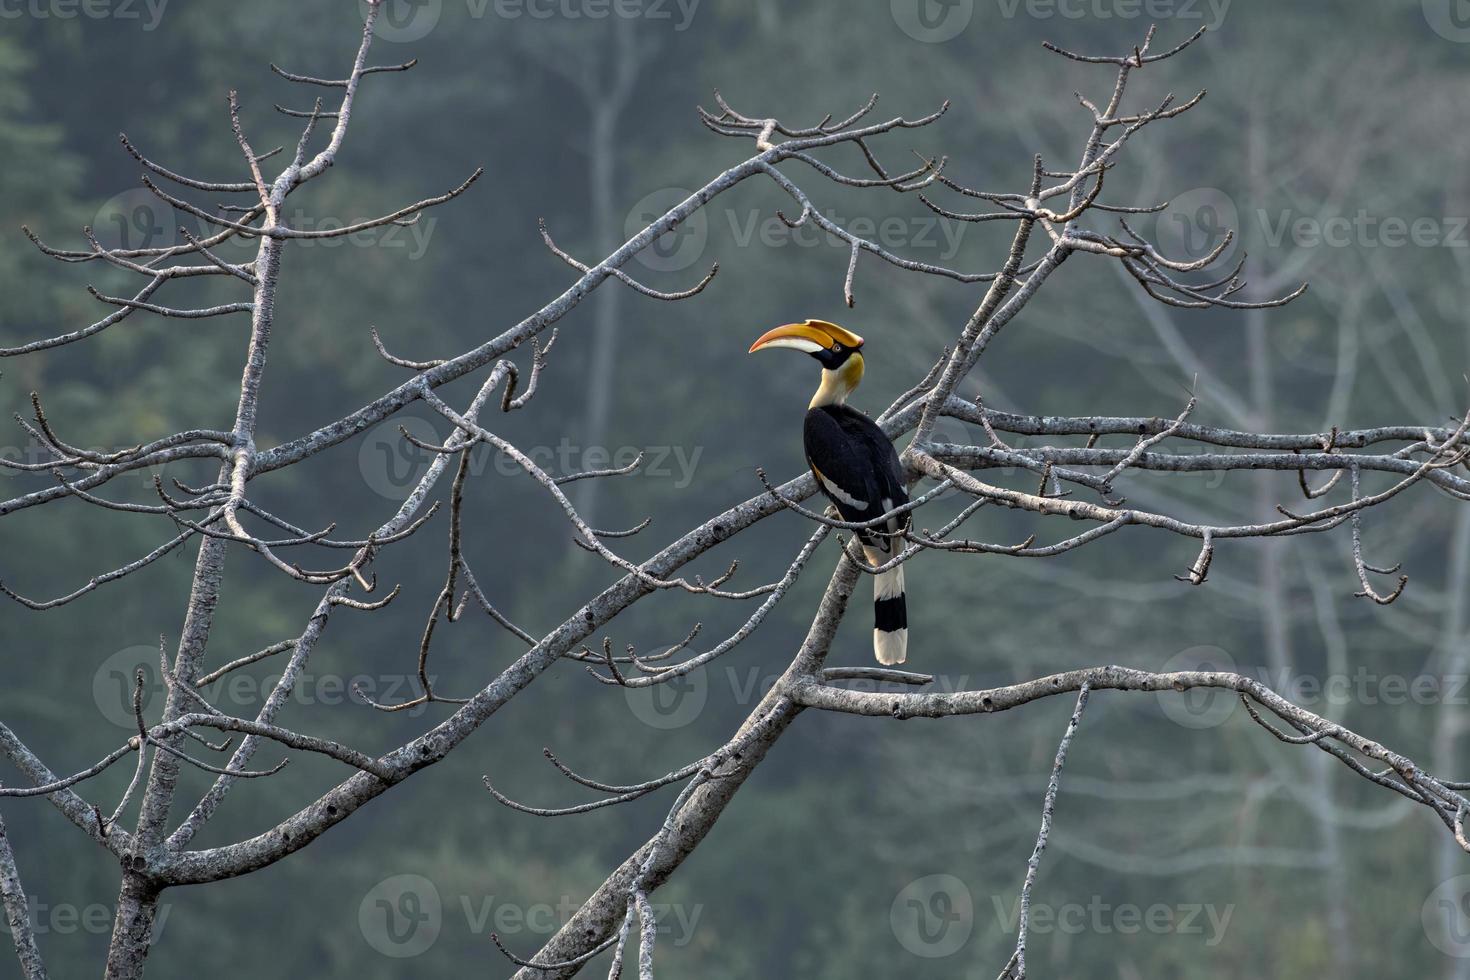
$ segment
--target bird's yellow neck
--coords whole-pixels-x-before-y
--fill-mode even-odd
[[[809,404],[809,408],[816,408],[828,405],[840,405],[844,403],[847,396],[857,387],[863,376],[864,368],[862,355],[854,351],[841,366],[834,370],[823,368],[820,385]]]

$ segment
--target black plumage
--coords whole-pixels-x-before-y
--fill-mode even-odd
[[[824,493],[836,506],[844,521],[857,523],[872,520],[908,501],[901,465],[893,445],[879,427],[862,413],[843,404],[831,404],[809,409],[805,417],[803,437],[806,458]],[[890,538],[861,531],[859,536],[863,543],[887,551]],[[890,520],[888,531],[897,532],[900,528],[897,518]],[[833,494],[834,486],[841,494]],[[862,507],[852,502],[861,501]]]
[[[856,523],[871,521],[908,502],[901,464],[893,445],[877,425],[860,412],[842,404],[829,404],[809,409],[805,418],[803,435],[806,458],[820,487],[845,521]],[[908,513],[891,518],[878,528],[856,532],[871,561],[880,564],[894,557],[901,539],[893,536],[908,526]],[[891,634],[907,628],[906,601],[899,575],[896,595],[875,597],[874,628],[881,633]]]

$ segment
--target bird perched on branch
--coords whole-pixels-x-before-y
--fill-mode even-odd
[[[869,417],[845,404],[846,397],[858,386],[864,373],[863,338],[831,322],[810,319],[780,326],[762,335],[750,348],[750,352],[773,348],[793,349],[813,356],[822,366],[821,380],[805,418],[803,436],[806,459],[818,485],[846,523],[870,522],[909,502],[902,468],[892,442]],[[907,636],[904,572],[901,565],[874,575],[874,653],[880,665],[900,664],[906,660]],[[909,518],[906,512],[857,533],[868,561],[876,568],[896,556]]]

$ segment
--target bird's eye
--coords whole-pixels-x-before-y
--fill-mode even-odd
[[[842,345],[838,342],[834,342],[830,350],[835,353],[842,351]]]

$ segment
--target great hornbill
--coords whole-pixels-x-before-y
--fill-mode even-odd
[[[822,365],[821,382],[806,412],[803,433],[806,460],[821,490],[832,502],[844,521],[855,523],[869,522],[908,502],[902,468],[892,443],[876,424],[865,415],[845,404],[845,399],[858,385],[864,372],[863,338],[831,322],[809,319],[803,322],[782,325],[764,334],[751,347],[749,352],[770,348],[789,348],[809,354]],[[905,662],[908,639],[903,565],[874,575],[874,652],[879,664],[891,665]],[[869,563],[879,567],[894,557],[908,521],[906,512],[870,529],[857,531]]]

